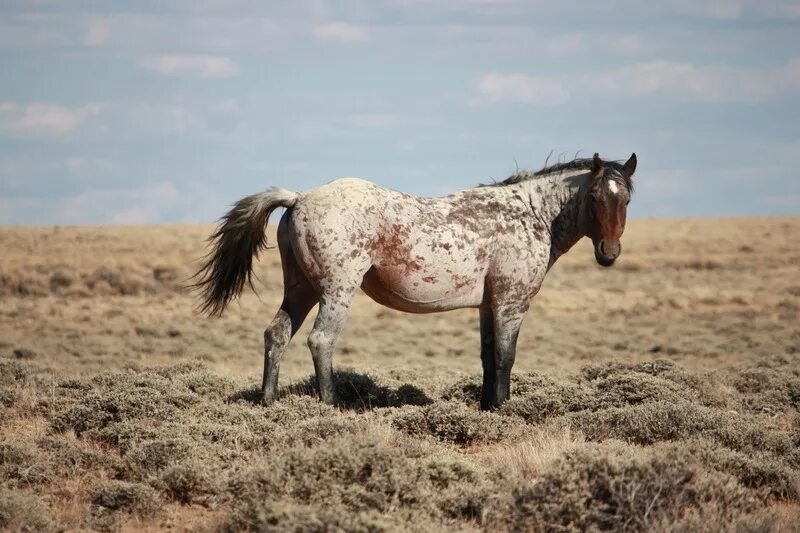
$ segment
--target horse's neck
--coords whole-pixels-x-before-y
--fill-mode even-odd
[[[547,227],[550,238],[550,267],[556,259],[565,253],[584,236],[584,195],[580,194],[580,186],[584,183],[578,172],[573,179],[568,179],[570,175],[559,175],[531,180],[524,182],[526,192],[530,197],[530,202],[532,214],[537,221]]]

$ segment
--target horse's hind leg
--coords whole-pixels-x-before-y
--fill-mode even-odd
[[[335,400],[332,373],[332,356],[336,341],[345,325],[352,298],[358,286],[349,287],[341,286],[334,290],[324,292],[320,298],[320,307],[311,333],[308,339],[308,344],[312,354],[321,400],[326,403],[333,404]]]
[[[269,405],[276,397],[280,361],[288,346],[291,339],[300,327],[310,310],[320,300],[318,295],[298,265],[285,233],[286,227],[282,219],[278,232],[278,240],[280,249],[284,278],[284,298],[279,310],[264,333],[264,370],[262,384],[262,402]]]
[[[280,362],[286,350],[291,339],[300,327],[311,308],[317,303],[317,295],[309,285],[304,287],[297,287],[286,291],[281,307],[264,333],[264,370],[262,384],[262,400],[264,404],[270,404],[276,397]]]

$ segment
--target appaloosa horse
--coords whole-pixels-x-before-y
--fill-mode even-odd
[[[578,159],[544,168],[537,173],[521,172],[499,183],[471,188],[443,198],[423,198],[387,189],[360,179],[344,178],[299,194],[278,187],[242,199],[225,215],[211,239],[214,247],[198,275],[203,298],[202,310],[218,316],[251,280],[252,260],[266,245],[266,225],[271,213],[280,206],[286,208],[278,227],[277,238],[283,267],[284,300],[265,334],[265,361],[262,389],[265,404],[276,397],[280,361],[291,339],[315,303],[320,308],[308,339],[322,401],[333,403],[332,358],[335,342],[343,329],[353,297],[359,287],[375,301],[393,309],[415,313],[438,312],[467,307],[479,307],[483,372],[482,410],[496,408],[508,398],[519,329],[531,301],[553,263],[585,235],[593,239],[596,262],[610,267],[621,252],[620,238],[623,233],[636,163],[635,153],[624,164],[603,161],[596,153],[592,159]]]

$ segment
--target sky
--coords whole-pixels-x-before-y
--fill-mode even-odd
[[[415,0],[250,2],[242,0],[0,1],[0,224],[52,225],[213,221],[240,197],[275,186],[302,191],[340,177],[355,176],[414,194],[440,196],[528,169],[579,155],[625,160],[635,151],[639,160],[629,218],[800,215],[800,0],[599,0],[591,1]]]

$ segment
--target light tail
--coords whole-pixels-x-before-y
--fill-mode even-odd
[[[211,316],[220,316],[231,301],[240,295],[246,283],[252,287],[252,275],[253,261],[263,249],[267,248],[266,227],[270,216],[274,210],[280,207],[291,208],[297,201],[299,194],[280,188],[272,189],[246,197],[238,201],[228,213],[220,220],[220,224],[208,240],[212,243],[212,249],[205,261],[194,277],[198,280],[191,286],[200,290],[202,299],[198,310]]]

